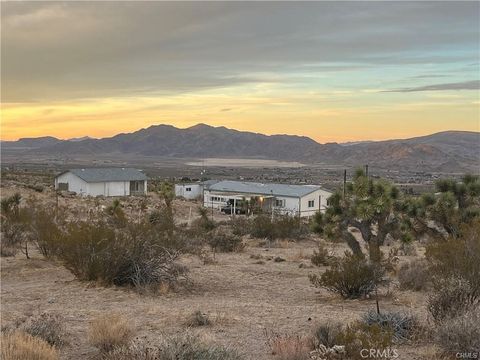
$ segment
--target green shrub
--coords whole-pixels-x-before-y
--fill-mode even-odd
[[[400,288],[404,290],[410,290],[417,291],[426,290],[430,282],[430,275],[428,271],[428,267],[426,262],[422,260],[416,260],[403,264],[400,268],[398,274],[398,279],[400,284]]]
[[[284,215],[286,216],[277,216],[272,220],[270,216],[264,215],[259,215],[254,218],[251,224],[250,234],[256,238],[265,238],[270,240],[281,239],[301,239],[305,238],[309,231],[308,226],[302,223],[301,218]]]
[[[345,329],[339,334],[337,340],[339,345],[344,345],[349,359],[364,359],[365,354],[362,357],[362,349],[369,349],[384,350],[388,351],[393,343],[393,335],[391,330],[385,329],[377,324],[369,325],[362,322],[356,322],[350,325],[347,325]]]
[[[378,266],[368,263],[364,257],[354,255],[347,251],[344,258],[335,262],[330,269],[326,270],[320,277],[316,275],[310,275],[310,280],[315,286],[324,288],[332,292],[337,293],[346,299],[353,299],[366,296],[371,293],[382,280],[383,274],[382,269]]]
[[[411,339],[418,326],[418,321],[415,316],[397,312],[385,312],[377,313],[376,311],[370,310],[363,315],[362,320],[367,325],[372,325],[377,324],[383,329],[392,333],[393,339],[397,342],[402,342]]]

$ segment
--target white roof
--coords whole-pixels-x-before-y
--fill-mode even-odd
[[[313,185],[293,185],[285,184],[263,183],[250,182],[228,181],[220,181],[210,186],[208,190],[213,191],[239,193],[243,193],[263,195],[270,195],[290,197],[302,197],[315,191],[323,189],[319,186]]]

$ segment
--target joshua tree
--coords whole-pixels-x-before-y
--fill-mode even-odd
[[[440,238],[444,238],[448,236],[456,237],[460,236],[461,229],[463,224],[469,223],[476,218],[480,218],[480,180],[478,176],[469,175],[465,175],[460,182],[450,179],[442,179],[436,182],[436,194],[426,194],[417,198],[410,197],[404,202],[402,211],[405,212],[404,223],[409,231],[416,236],[426,234],[432,237]]]
[[[357,228],[368,248],[370,260],[374,262],[379,262],[381,258],[380,247],[384,242],[388,234],[392,235],[399,230],[400,218],[398,211],[400,207],[399,190],[387,181],[381,180],[374,180],[366,176],[362,170],[357,170],[351,183],[346,184],[345,195],[338,191],[329,198],[329,206],[324,214],[318,212],[315,216],[313,223],[313,230],[331,239],[341,239],[346,241],[353,253],[357,255],[363,255],[360,244],[348,228]]]

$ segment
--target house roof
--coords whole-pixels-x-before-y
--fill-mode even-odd
[[[229,181],[221,181],[209,186],[209,191],[216,191],[233,192],[242,193],[247,193],[263,195],[270,195],[292,197],[302,197],[315,191],[322,189],[320,186],[310,185],[292,185],[284,184],[264,183]]]
[[[79,177],[83,180],[87,182],[94,182],[117,181],[134,181],[147,180],[146,175],[141,171],[137,169],[131,168],[83,168],[81,169],[71,169],[63,173],[70,172]]]

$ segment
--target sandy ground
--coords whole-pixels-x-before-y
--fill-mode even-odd
[[[139,336],[153,340],[163,333],[172,333],[186,331],[185,320],[194,310],[200,310],[218,321],[211,326],[193,329],[209,341],[236,347],[249,359],[274,359],[266,343],[265,330],[281,333],[310,333],[316,324],[331,321],[350,322],[375,305],[374,300],[355,300],[345,301],[325,291],[314,288],[309,284],[308,273],[319,272],[319,268],[299,268],[300,263],[310,264],[305,258],[315,249],[315,243],[311,241],[303,244],[291,244],[284,248],[270,248],[248,247],[244,253],[217,254],[217,264],[205,265],[197,258],[189,256],[183,258],[182,262],[189,266],[193,283],[191,287],[167,294],[150,296],[123,289],[98,287],[94,285],[78,281],[63,267],[45,260],[38,254],[28,261],[20,254],[15,258],[2,258],[1,265],[2,272],[1,307],[2,325],[6,325],[20,318],[45,311],[60,314],[65,318],[68,331],[68,344],[61,349],[62,359],[86,359],[95,357],[97,351],[87,344],[87,331],[89,321],[99,315],[108,312],[120,312],[135,322]],[[381,306],[385,309],[415,312],[424,307],[424,297],[416,293],[400,292],[392,288],[381,299]],[[399,346],[400,359],[428,359],[422,353],[422,347]],[[281,256],[288,261],[278,263],[266,258]],[[264,256],[263,264],[256,264],[259,260],[250,258],[252,254]]]

